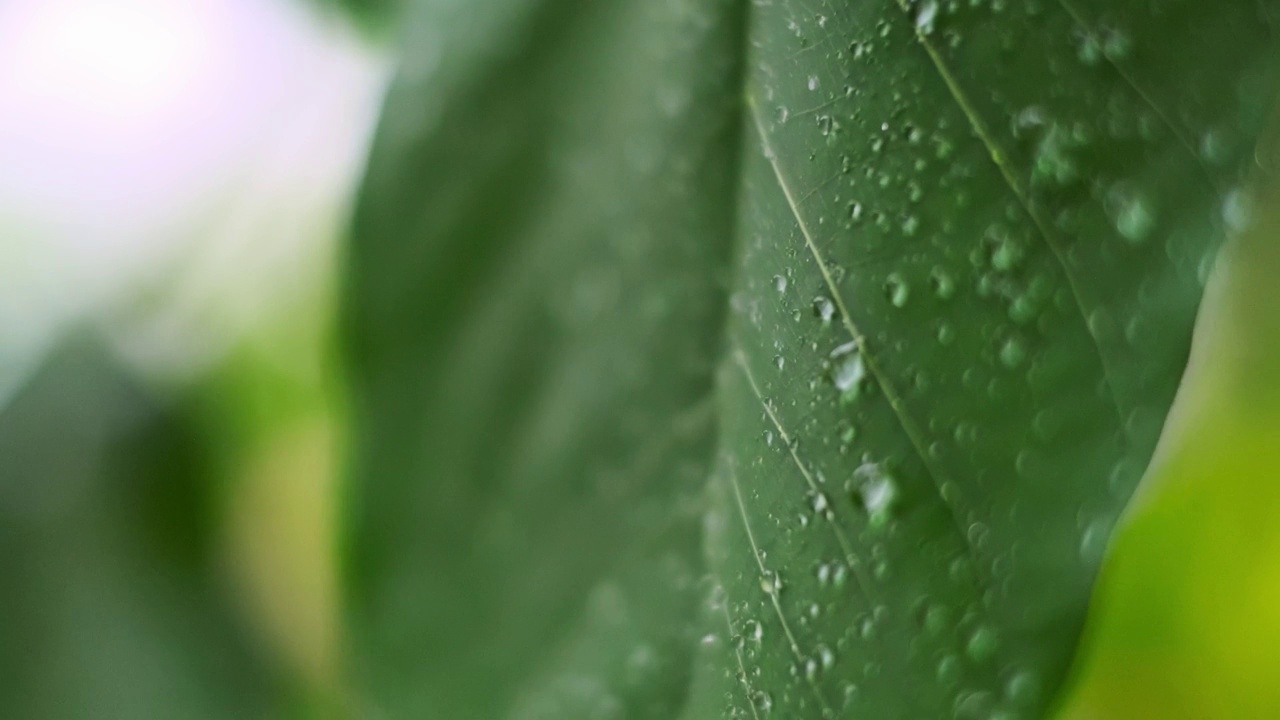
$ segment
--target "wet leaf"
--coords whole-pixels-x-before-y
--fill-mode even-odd
[[[1255,1],[843,2],[622,1],[591,6],[555,1],[493,0],[483,3],[425,3],[387,109],[363,193],[352,243],[347,320],[356,419],[348,573],[355,668],[370,703],[396,716],[552,718],[867,717],[1040,717],[1055,699],[1080,633],[1092,585],[1113,526],[1148,464],[1186,363],[1193,319],[1269,105],[1275,8]]]

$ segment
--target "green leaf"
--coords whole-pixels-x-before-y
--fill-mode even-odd
[[[1280,493],[1272,478],[1280,460],[1275,434],[1280,421],[1280,317],[1274,312],[1280,259],[1280,205],[1273,158],[1260,155],[1270,173],[1260,173],[1258,197],[1245,212],[1233,212],[1233,239],[1217,262],[1197,324],[1188,371],[1145,485],[1118,527],[1094,593],[1087,630],[1073,673],[1074,690],[1061,717],[1082,720],[1120,720],[1135,717],[1188,718],[1256,718],[1280,716],[1280,688],[1274,683],[1274,659],[1280,643],[1280,618],[1272,610],[1280,599],[1280,569],[1271,559],[1280,536],[1274,517],[1280,509]]]
[[[395,716],[552,718],[1041,716],[1055,699],[1080,634],[1090,591],[1113,526],[1149,462],[1181,376],[1202,288],[1243,181],[1271,94],[1274,6],[1252,1],[814,2],[494,0],[423,5],[384,118],[357,214],[346,299],[355,424],[349,569],[353,663],[368,701]]]

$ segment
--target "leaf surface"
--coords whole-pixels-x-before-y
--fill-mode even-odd
[[[1275,9],[1271,3],[1129,2],[745,2],[631,0],[584,8],[570,2],[495,0],[478,4],[426,3],[388,106],[358,212],[347,298],[357,428],[349,570],[356,669],[372,703],[397,716],[498,717],[971,717],[1043,715],[1067,671],[1110,531],[1149,462],[1186,362],[1193,319],[1268,106]]]

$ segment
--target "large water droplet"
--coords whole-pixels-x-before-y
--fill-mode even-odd
[[[986,626],[981,626],[973,631],[966,646],[966,652],[969,657],[976,662],[984,662],[991,659],[995,654],[998,648],[998,640],[994,631]]]
[[[761,590],[770,595],[776,595],[780,593],[782,589],[782,579],[776,571],[767,571],[761,576],[760,583]]]
[[[886,280],[885,287],[886,297],[893,306],[900,308],[905,306],[910,296],[910,287],[904,278],[899,273],[891,273]]]
[[[948,271],[941,267],[935,267],[932,271],[930,277],[930,285],[936,297],[941,300],[947,300],[954,296],[956,287],[954,279]]]
[[[1131,188],[1122,186],[1114,189],[1108,195],[1106,205],[1117,231],[1127,240],[1135,244],[1144,242],[1156,227],[1156,215],[1151,202],[1140,192]]]
[[[851,342],[837,348],[831,355],[833,361],[832,374],[832,380],[836,388],[843,394],[856,394],[859,384],[866,375],[865,367],[861,355],[857,350],[855,343]]]
[[[949,687],[953,686],[959,682],[961,675],[962,667],[959,658],[953,654],[948,654],[939,661],[936,672],[937,679],[941,685]]]
[[[947,630],[951,623],[951,611],[945,606],[937,604],[932,604],[925,610],[923,618],[923,625],[926,631],[935,637],[941,635]]]
[[[848,207],[849,218],[854,222],[860,221],[863,215],[863,205],[859,202],[851,202]]]
[[[882,524],[887,521],[898,494],[896,482],[884,470],[878,463],[868,462],[858,467],[854,473],[854,478],[862,504],[873,524]]]
[[[1099,561],[1104,555],[1108,540],[1109,523],[1103,518],[1093,520],[1082,531],[1080,542],[1080,551],[1082,559],[1087,562],[1092,563]]]
[[[1000,361],[1007,368],[1012,369],[1016,368],[1022,364],[1026,357],[1027,352],[1025,346],[1017,337],[1012,337],[1006,340],[1000,351]]]
[[[834,652],[828,647],[824,645],[820,645],[817,650],[818,659],[823,670],[828,670],[834,666],[836,658]]]
[[[909,215],[903,219],[901,227],[903,234],[908,237],[912,237],[916,235],[920,226],[920,219],[915,215]]]
[[[1222,218],[1231,232],[1239,233],[1245,230],[1251,222],[1253,211],[1252,203],[1246,191],[1236,188],[1227,193],[1222,206]]]
[[[930,35],[934,30],[934,24],[937,18],[938,12],[938,4],[936,0],[926,0],[919,7],[915,17],[915,25],[919,33],[923,35]]]
[[[831,299],[825,296],[818,296],[813,301],[814,314],[825,324],[831,322],[835,315],[836,309],[835,305]]]
[[[1105,32],[1102,41],[1102,49],[1104,54],[1110,59],[1114,61],[1121,60],[1128,56],[1132,48],[1132,41],[1128,35],[1120,29],[1113,28]]]
[[[1005,695],[1011,704],[1021,707],[1033,707],[1038,700],[1041,690],[1040,683],[1036,675],[1032,671],[1023,670],[1012,675],[1006,684]]]

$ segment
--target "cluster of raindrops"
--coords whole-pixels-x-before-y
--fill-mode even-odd
[[[792,320],[786,347],[775,346],[774,366],[786,377],[819,391],[791,406],[813,431],[790,429],[810,447],[830,448],[841,464],[808,471],[818,479],[788,511],[768,517],[812,548],[817,527],[854,527],[856,556],[825,555],[787,593],[792,621],[824,642],[802,642],[789,663],[798,684],[826,682],[838,664],[841,677],[870,679],[879,671],[852,642],[872,643],[895,627],[872,602],[858,612],[849,638],[818,633],[835,615],[830,601],[901,576],[901,540],[919,501],[914,455],[866,451],[880,430],[874,415],[888,405],[897,413],[939,389],[960,389],[999,408],[1026,401],[1025,442],[995,464],[987,456],[993,431],[980,415],[928,418],[918,460],[945,468],[959,456],[974,460],[981,482],[1038,482],[1051,474],[1052,446],[1073,428],[1072,406],[1042,402],[1068,358],[1061,339],[1111,349],[1118,338],[1135,347],[1152,332],[1130,298],[1090,297],[1088,271],[1102,258],[1124,267],[1167,261],[1177,253],[1165,244],[1182,212],[1159,179],[1134,168],[1130,158],[1156,156],[1177,139],[1207,167],[1225,166],[1241,140],[1218,126],[1183,136],[1129,87],[1080,96],[1075,106],[1049,93],[990,92],[962,73],[958,13],[1071,12],[1042,2],[1015,4],[1002,0],[901,0],[912,31],[942,66],[939,88],[954,92],[958,108],[935,119],[912,103],[930,87],[887,66],[904,35],[886,20],[837,43],[825,43],[839,16],[788,20],[798,50],[825,53],[839,68],[880,63],[874,74],[894,77],[883,85],[860,81],[860,71],[787,74],[786,88],[768,92],[763,120],[779,145],[799,137],[813,172],[804,169],[786,195],[801,226],[797,253],[769,266],[772,286]],[[1024,560],[1007,547],[1007,517],[980,509],[956,512],[957,537],[974,556],[941,560],[958,598],[931,595],[918,609],[919,646],[929,649],[928,669],[948,694],[954,718],[1022,718],[1046,701],[1037,668],[1016,658],[1017,642],[993,611]],[[1126,62],[1145,51],[1123,27],[1077,23],[1071,35],[1059,34],[1048,71],[1122,84]],[[1073,537],[1059,544],[1085,567],[1100,563],[1114,520],[1105,509],[1079,509]],[[910,358],[916,327],[951,352],[973,360],[954,370]],[[1247,225],[1251,210],[1245,192],[1233,189],[1220,195],[1218,226],[1235,232]],[[801,702],[778,687],[748,692],[760,714]],[[959,504],[973,477],[937,478],[942,504]],[[1125,498],[1142,470],[1120,464],[1112,474],[1109,493]],[[833,704],[844,709],[875,684],[848,682]],[[765,572],[759,587],[775,603],[783,589],[778,574]],[[796,168],[769,152],[779,178],[795,179]],[[1143,420],[1135,410],[1119,420],[1131,435]],[[1010,30],[999,32],[991,44],[1015,47]],[[1159,286],[1143,287],[1142,301],[1164,297]],[[1087,391],[1101,398],[1112,392],[1102,379]],[[785,431],[764,431],[774,453]],[[751,620],[744,635],[759,642],[760,622]],[[822,277],[816,277],[805,251],[812,250]],[[966,313],[983,315],[983,323],[966,322]],[[892,110],[874,117],[881,102]]]

